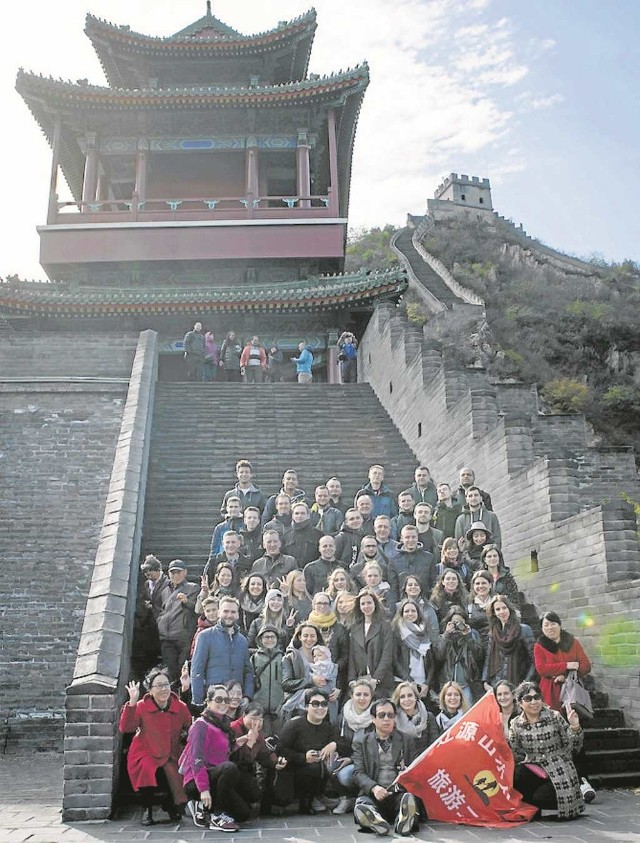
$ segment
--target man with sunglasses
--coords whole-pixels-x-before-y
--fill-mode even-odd
[[[308,688],[304,696],[305,714],[291,719],[285,724],[276,750],[278,755],[286,759],[288,767],[279,774],[276,789],[277,804],[288,804],[298,797],[301,813],[314,814],[328,810],[322,798],[325,784],[328,777],[325,764],[336,751],[341,756],[349,755],[349,746],[340,735],[337,727],[330,723],[328,716],[328,696],[317,688]]]
[[[355,768],[355,781],[361,791],[354,808],[354,819],[359,826],[381,836],[388,835],[393,826],[395,835],[404,836],[411,835],[418,826],[419,803],[417,798],[394,784],[397,775],[419,755],[415,739],[398,731],[395,724],[396,708],[391,699],[383,698],[373,702],[370,711],[375,728],[354,739],[351,757]]]

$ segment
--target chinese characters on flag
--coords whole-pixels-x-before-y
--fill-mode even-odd
[[[488,692],[482,699],[399,775],[397,782],[423,801],[429,818],[436,821],[503,827],[530,821],[537,809],[522,802],[521,796],[513,787],[514,760],[503,731],[499,707],[492,692]]]

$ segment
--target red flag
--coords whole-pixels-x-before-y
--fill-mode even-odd
[[[423,801],[429,818],[435,821],[484,826],[509,827],[529,821],[536,812],[535,808],[523,802],[521,796],[513,787],[514,760],[504,733],[499,707],[491,690],[444,734],[421,754],[396,780]]]

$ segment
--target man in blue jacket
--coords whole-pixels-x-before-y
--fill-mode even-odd
[[[249,657],[247,638],[238,629],[239,605],[237,599],[232,597],[222,597],[219,604],[218,623],[198,635],[191,665],[191,684],[193,705],[204,705],[207,688],[213,684],[225,684],[233,680],[241,683],[244,696],[249,699],[254,695],[254,676]]]
[[[311,383],[313,378],[312,374],[313,356],[311,352],[306,345],[305,341],[301,341],[298,346],[300,353],[298,357],[290,358],[296,365],[297,377],[298,383]]]

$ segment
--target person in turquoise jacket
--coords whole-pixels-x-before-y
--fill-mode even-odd
[[[298,383],[311,383],[313,378],[312,372],[313,360],[313,355],[306,345],[305,341],[301,341],[298,346],[300,352],[299,356],[290,359],[296,364],[297,377]]]

